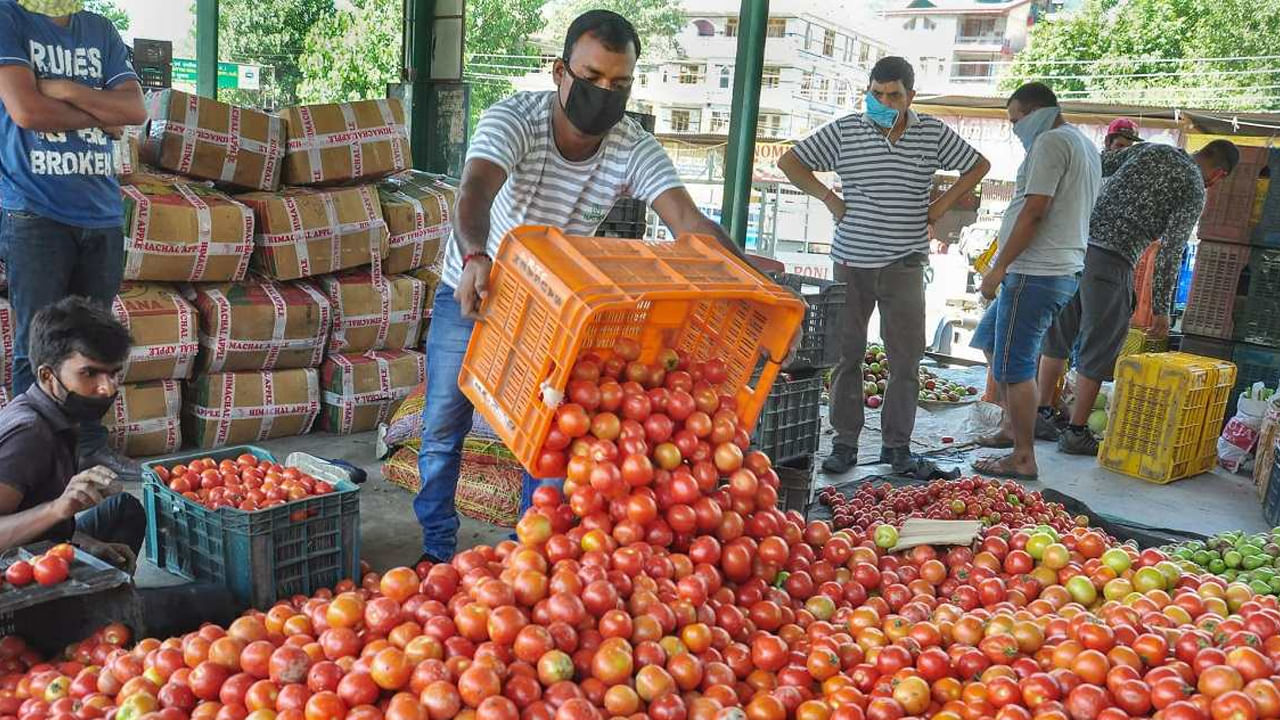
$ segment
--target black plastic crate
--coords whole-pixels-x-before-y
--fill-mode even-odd
[[[774,470],[778,475],[780,483],[778,494],[778,508],[784,512],[794,510],[805,516],[809,504],[812,487],[814,464],[810,462],[800,463],[803,467],[791,467],[783,465],[775,465]]]
[[[802,327],[802,337],[794,359],[788,369],[823,369],[834,367],[840,361],[840,318],[845,305],[847,288],[845,284],[793,274],[780,273],[774,275],[775,281],[800,293],[806,304],[806,312]]]
[[[1244,299],[1239,309],[1234,330],[1235,339],[1251,343],[1272,347],[1280,346],[1280,249],[1254,248],[1251,253],[1247,276],[1247,287],[1243,289]]]
[[[211,510],[177,493],[158,480],[152,468],[208,457],[218,461],[248,453],[262,459],[274,459],[263,449],[251,446],[236,446],[214,451],[204,451],[143,463],[143,496],[147,515],[146,558],[154,564],[189,580],[213,582],[226,586],[239,603],[263,610],[278,600],[295,595],[310,595],[323,588],[331,588],[343,579],[359,579],[360,516],[358,487],[340,483],[332,493],[306,498],[263,510],[248,512],[227,508]]]
[[[1280,247],[1280,149],[1273,148],[1269,151],[1267,168],[1269,184],[1267,194],[1263,201],[1263,206],[1261,218],[1253,233],[1253,241],[1257,244],[1273,247]]]
[[[780,374],[774,384],[759,416],[752,440],[752,446],[768,455],[776,466],[810,458],[818,451],[821,428],[820,407],[823,384],[822,374],[818,372]]]
[[[1185,353],[1223,360],[1233,361],[1233,356],[1236,343],[1231,341],[1193,335],[1186,335],[1181,337],[1181,344],[1177,347],[1172,349]]]
[[[1280,452],[1276,452],[1270,476],[1270,480],[1267,484],[1266,493],[1263,499],[1263,516],[1265,521],[1272,526],[1280,526]]]

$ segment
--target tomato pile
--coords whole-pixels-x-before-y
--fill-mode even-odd
[[[563,454],[566,492],[543,486],[517,528],[518,540],[464,550],[447,563],[395,568],[244,615],[225,628],[209,625],[179,638],[141,640],[132,648],[78,647],[66,663],[32,664],[15,643],[0,642],[0,719],[22,720],[649,720],[1111,720],[1280,720],[1280,611],[1276,597],[1255,595],[1248,586],[1184,571],[1159,550],[1116,545],[1104,535],[1044,510],[1044,525],[1021,528],[993,523],[973,546],[891,553],[892,524],[842,528],[777,510],[777,478],[767,456],[744,451],[719,366],[687,364],[673,353],[661,367],[582,360],[546,452]],[[1018,494],[1003,484],[971,481],[967,502],[994,505]],[[667,384],[679,372],[687,373],[691,392]],[[671,411],[687,396],[694,404],[687,414]],[[666,390],[665,406],[655,402],[654,390]],[[1035,507],[1030,493],[1019,504]]]
[[[3,577],[6,584],[15,588],[22,588],[34,583],[40,586],[54,586],[66,581],[70,574],[70,569],[75,557],[75,547],[68,543],[61,543],[51,547],[48,551],[29,560],[17,560],[11,563],[5,568]]]
[[[848,497],[830,486],[818,492],[819,502],[832,508],[835,529],[854,528],[865,530],[881,524],[900,526],[908,517],[950,520],[980,520],[987,525],[1003,524],[1013,527],[1045,524],[1061,532],[1088,524],[1088,517],[1070,515],[1060,503],[1046,502],[1039,492],[1031,491],[1017,483],[975,476],[952,480],[937,480],[925,485],[894,487],[887,483],[863,483]]]
[[[335,489],[330,483],[312,477],[296,468],[282,466],[269,460],[260,460],[247,452],[234,460],[226,459],[219,462],[211,458],[200,459],[170,467],[156,466],[153,471],[170,489],[212,510],[227,507],[251,512],[270,508],[310,497],[332,493]]]

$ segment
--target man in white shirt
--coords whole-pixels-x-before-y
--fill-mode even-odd
[[[986,352],[1006,410],[1004,428],[996,437],[980,439],[979,443],[992,447],[1013,447],[1013,453],[1001,457],[976,460],[973,468],[984,475],[1029,480],[1039,479],[1034,444],[1036,435],[1055,440],[1051,424],[1037,413],[1036,370],[1041,344],[1054,319],[1075,293],[1084,264],[1091,212],[1102,184],[1101,159],[1089,138],[1064,119],[1053,90],[1035,81],[1016,89],[1006,105],[1014,133],[1028,152],[1017,174],[1014,199],[1006,211],[999,236],[999,251],[991,271],[982,279],[981,294],[993,302],[975,331],[972,345]]]
[[[634,197],[650,205],[674,234],[697,233],[715,236],[736,254],[742,253],[719,226],[699,211],[657,140],[624,114],[641,45],[633,25],[616,13],[595,9],[577,18],[568,29],[562,58],[554,62],[555,91],[518,93],[490,108],[480,120],[468,152],[454,214],[453,232],[447,244],[443,273],[426,342],[427,374],[422,444],[419,460],[421,488],[414,501],[414,511],[423,529],[423,558],[435,562],[449,559],[455,551],[458,525],[454,499],[464,439],[472,425],[473,409],[456,382],[475,321],[487,290],[493,257],[507,231],[519,225],[533,224],[557,226],[570,235],[592,235],[619,198]],[[527,507],[536,482],[526,475],[521,509]]]

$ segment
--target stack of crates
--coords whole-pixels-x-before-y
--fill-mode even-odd
[[[840,361],[840,316],[846,301],[846,284],[781,272],[773,277],[778,283],[801,294],[806,306],[801,339],[792,361],[776,381],[760,417],[752,442],[753,447],[767,453],[776,465],[805,470],[813,467],[813,459],[819,448],[821,433],[821,402],[827,371]]]
[[[1209,471],[1216,463],[1216,443],[1223,421],[1229,396],[1236,383],[1236,368],[1232,363],[1178,352],[1131,355],[1117,362],[1107,433],[1099,452],[1099,463],[1108,469],[1158,484],[1163,484]]]
[[[1182,328],[1186,336],[1181,343],[1183,352],[1232,361],[1238,368],[1237,383],[1228,401],[1227,416],[1233,415],[1238,395],[1258,381],[1274,388],[1280,380],[1280,183],[1270,183],[1271,176],[1280,169],[1280,151],[1257,147],[1241,147],[1241,161],[1230,176],[1210,190],[1199,228],[1200,238]]]

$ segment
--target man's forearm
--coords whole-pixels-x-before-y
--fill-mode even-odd
[[[20,512],[0,517],[0,550],[27,544],[42,537],[52,528],[67,518],[58,508],[57,501],[51,501]]]
[[[94,116],[69,103],[34,93],[34,97],[25,104],[29,105],[20,112],[10,112],[16,124],[27,130],[38,132],[61,132],[100,127],[104,124]]]
[[[790,183],[803,192],[817,199],[824,200],[833,190],[816,177],[815,173],[793,156],[784,155],[777,165]]]
[[[454,220],[454,229],[462,255],[486,253],[490,226],[490,203],[486,202],[469,192],[464,192],[459,195]]]
[[[100,126],[122,126],[139,124],[147,119],[139,91],[132,88],[132,82],[128,87],[105,90],[100,90],[73,82],[68,84],[69,94],[63,99],[75,107],[95,118]]]
[[[971,169],[960,176],[957,180],[947,191],[930,205],[938,216],[950,210],[960,198],[969,193],[979,184],[989,171],[990,165],[986,158],[981,158]]]

